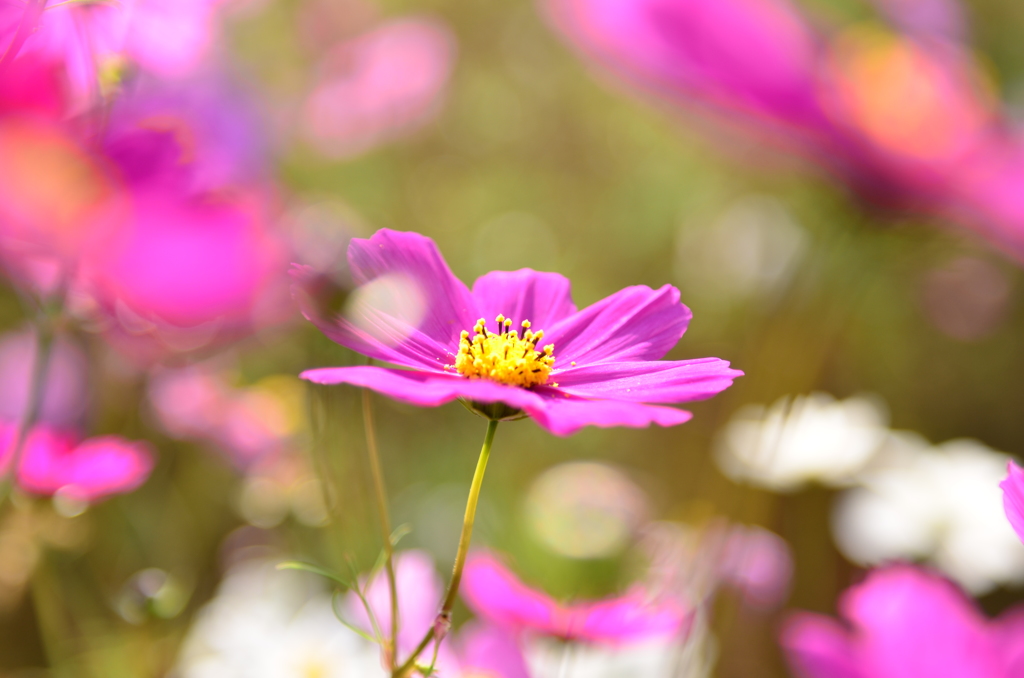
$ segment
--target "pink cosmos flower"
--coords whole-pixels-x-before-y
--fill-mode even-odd
[[[148,478],[153,466],[153,455],[144,443],[128,441],[116,436],[104,436],[80,441],[73,434],[46,427],[37,427],[30,432],[23,449],[16,479],[19,486],[27,492],[45,495],[51,495],[59,492],[76,500],[92,502],[115,494],[127,493],[137,488]],[[15,447],[16,425],[4,423],[0,427],[0,469],[9,467]]]
[[[1011,460],[1008,464],[1008,476],[999,484],[1003,491],[1003,504],[1006,517],[1020,538],[1024,541],[1024,471]]]
[[[232,385],[229,372],[212,364],[198,364],[178,369],[161,369],[153,372],[149,381],[148,397],[154,413],[161,426],[174,438],[201,441],[213,446],[241,470],[249,471],[272,464],[292,450],[292,440],[296,427],[286,392],[269,387],[238,388]]]
[[[408,17],[383,24],[367,34],[337,46],[327,57],[321,77],[305,106],[304,117],[305,132],[317,148],[337,157],[350,157],[415,130],[431,120],[439,109],[453,65],[455,50],[454,39],[447,27],[438,20],[422,17]]]
[[[856,25],[828,33],[819,30],[788,0],[635,0],[544,0],[556,28],[590,60],[628,84],[687,110],[709,111],[715,122],[732,122],[768,145],[782,145],[814,161],[879,205],[937,216],[968,227],[1019,258],[1024,258],[1024,205],[1014,190],[1020,176],[1019,144],[1007,133],[1009,116],[992,96],[987,77],[966,46],[956,40],[964,32],[958,6],[950,0],[874,0],[903,33],[873,25]]]
[[[148,192],[132,195],[129,218],[116,232],[83,252],[80,265],[87,290],[111,319],[116,319],[123,331],[131,335],[152,335],[170,349],[192,349],[210,342],[217,334],[229,334],[250,326],[257,315],[259,303],[269,291],[283,256],[283,249],[269,229],[267,216],[259,200],[212,198],[183,199],[163,192]]]
[[[437,666],[439,675],[467,678],[482,676],[497,678],[529,678],[522,652],[516,640],[506,630],[487,624],[475,621],[459,629],[450,640],[440,646]],[[397,554],[395,560],[396,583],[399,605],[399,645],[400,657],[412,650],[435,622],[443,589],[430,558],[424,551],[412,550]],[[365,589],[365,596],[382,631],[386,633],[390,626],[390,601],[387,578],[381,572]],[[353,592],[346,600],[347,617],[368,632],[372,632],[372,626],[362,604]]]
[[[578,312],[572,301],[569,281],[561,275],[524,269],[513,272],[491,272],[475,281],[472,291],[453,275],[433,242],[420,234],[384,230],[367,239],[352,239],[348,254],[351,271],[360,288],[347,316],[335,317],[317,310],[301,284],[313,281],[314,273],[306,266],[292,270],[300,284],[296,291],[303,313],[334,341],[373,358],[411,369],[397,369],[367,366],[307,370],[300,376],[316,383],[360,385],[415,405],[436,406],[461,398],[494,419],[517,418],[525,414],[556,435],[568,435],[587,425],[644,427],[654,423],[668,427],[691,419],[690,412],[649,403],[678,403],[711,397],[729,386],[741,373],[717,358],[676,361],[659,361],[682,336],[692,315],[679,301],[679,291],[668,285],[656,290],[643,286],[629,287]]]
[[[839,602],[843,622],[817,614],[800,613],[790,618],[782,633],[782,644],[796,675],[803,678],[1017,678],[1024,670],[1024,608],[1017,608],[995,620],[987,620],[969,598],[951,583],[931,571],[907,565],[895,565],[871,572],[865,581],[847,591]]]
[[[213,20],[216,7],[222,0],[120,0],[60,4],[55,0],[0,0],[0,55],[12,47],[10,61],[18,57],[62,63],[72,88],[81,104],[86,104],[98,94],[104,74],[120,66],[124,59],[131,60],[146,70],[165,76],[181,76],[194,70],[211,49],[214,33]]]
[[[689,628],[689,615],[672,599],[654,601],[639,589],[617,598],[574,604],[561,604],[540,591],[527,587],[496,556],[483,552],[478,552],[470,555],[465,568],[461,590],[462,596],[473,611],[491,623],[515,632],[530,632],[562,639],[602,644],[618,645],[655,638],[668,638],[682,634]]]

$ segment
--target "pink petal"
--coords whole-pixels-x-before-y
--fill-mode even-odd
[[[1024,607],[1018,605],[1000,616],[993,624],[994,630],[1002,655],[1006,673],[1004,675],[1014,678],[1024,675]]]
[[[459,398],[487,403],[503,402],[513,407],[535,412],[543,407],[544,399],[529,390],[500,384],[487,380],[469,379],[453,374],[393,369],[368,366],[309,369],[300,374],[301,378],[324,385],[345,383],[369,388],[401,401],[416,405],[431,407],[438,406]]]
[[[36,428],[31,432],[24,448],[18,474],[19,485],[29,492],[48,495],[63,491],[78,499],[92,501],[114,494],[130,492],[142,484],[152,470],[153,456],[146,445],[125,440],[114,435],[90,439],[76,446],[72,435],[45,428]],[[4,430],[8,436],[4,455],[7,459],[13,450],[13,430]]]
[[[840,611],[858,630],[858,649],[865,676],[942,676],[946,678],[972,678],[1001,675],[998,666],[1001,662],[995,641],[984,618],[969,599],[951,583],[938,575],[919,568],[899,565],[874,571],[863,583],[850,589],[841,600]]]
[[[561,606],[544,593],[526,586],[494,556],[485,552],[472,553],[466,565],[461,592],[468,605],[479,615],[494,624],[513,631],[527,630],[564,639],[575,639],[612,645],[680,633],[687,623],[688,615],[672,601],[650,602],[638,592],[612,599],[567,606]]]
[[[512,328],[521,331],[521,321],[529,320],[535,330],[542,330],[575,313],[576,308],[572,301],[570,281],[560,274],[538,272],[527,268],[512,272],[495,271],[478,278],[474,284],[472,292],[481,315],[487,322],[490,329],[497,332],[495,318],[499,313],[513,320]]]
[[[649,600],[640,592],[622,597],[581,606],[569,607],[571,617],[570,628],[574,630],[574,637],[593,642],[615,645],[653,638],[665,638],[680,635],[688,625],[689,616],[676,602],[668,598],[658,601]]]
[[[537,390],[545,395],[543,409],[538,411],[528,407],[524,408],[540,425],[557,435],[566,436],[573,434],[581,428],[590,425],[605,428],[621,426],[637,428],[643,428],[653,424],[667,427],[682,424],[692,418],[692,413],[669,407],[615,400],[590,400],[564,394],[556,390],[547,388]]]
[[[1024,471],[1012,461],[1008,461],[1008,476],[999,484],[1003,491],[1003,503],[1006,516],[1019,537],[1024,541]]]
[[[207,323],[243,324],[251,321],[255,307],[272,279],[280,275],[282,246],[270,234],[261,211],[242,201],[183,201],[160,193],[134,195],[131,220],[111,240],[99,243],[86,254],[83,265],[94,292],[112,313],[120,314],[126,311],[147,321],[165,322],[177,327],[191,327]]]
[[[792,126],[823,127],[827,121],[815,97],[818,51],[816,36],[794,7],[784,0],[661,0],[547,0],[557,27],[585,54],[626,81],[692,106],[695,101],[753,117],[755,122],[774,122]]]
[[[690,412],[668,407],[621,401],[583,399],[546,388],[529,390],[479,379],[468,379],[452,374],[364,366],[308,369],[300,377],[324,385],[345,383],[369,388],[401,401],[420,406],[438,406],[460,398],[485,403],[501,402],[525,412],[545,428],[557,435],[569,435],[588,425],[603,427],[627,426],[641,428],[654,423],[663,426],[683,424],[693,416]]]
[[[64,476],[64,488],[74,496],[91,501],[109,495],[129,492],[137,488],[148,478],[154,463],[153,456],[146,445],[113,436],[105,436],[87,440],[74,449]]]
[[[473,552],[467,560],[460,590],[461,596],[475,613],[494,624],[514,631],[530,629],[548,633],[555,631],[558,606],[549,596],[526,586],[494,556],[485,552]]]
[[[570,367],[564,371],[557,371],[551,378],[559,383],[558,390],[575,395],[592,398],[604,398],[653,403],[672,403],[687,402],[711,397],[729,387],[734,379],[744,374],[740,371],[729,369],[729,362],[714,358],[703,358],[694,360],[680,361],[605,362]]]
[[[435,19],[406,17],[383,24],[368,33],[336,46],[328,55],[323,73],[304,107],[303,121],[306,133],[315,144],[316,150],[338,157],[350,157],[369,150],[375,146],[404,136],[428,123],[440,109],[455,58],[455,40],[446,25]]]
[[[471,622],[459,630],[457,640],[460,653],[462,676],[486,676],[496,678],[530,678],[522,651],[515,637],[506,630],[478,622]]]
[[[377,360],[404,366],[438,371],[446,364],[453,361],[452,352],[458,348],[443,346],[417,329],[381,311],[364,308],[359,318],[362,326],[358,326],[342,315],[326,313],[318,307],[316,300],[316,286],[320,278],[310,267],[293,264],[291,274],[294,280],[293,295],[303,315],[334,342]]]
[[[126,35],[126,49],[142,66],[162,76],[169,77],[179,77],[187,74],[199,65],[208,52],[213,41],[215,5],[221,0],[137,0],[130,27]]]
[[[876,678],[860,671],[849,632],[833,619],[820,615],[808,613],[800,613],[791,616],[785,623],[781,636],[781,644],[787,656],[788,662],[797,678]]]
[[[626,288],[547,328],[538,328],[545,330],[544,342],[555,344],[556,366],[562,367],[576,361],[584,365],[605,361],[658,360],[674,347],[685,331],[692,315],[688,308],[679,303],[679,291],[672,286],[666,285],[656,291],[643,285]]]
[[[381,276],[392,274],[409,277],[425,295],[426,307],[418,329],[442,347],[457,350],[460,333],[464,330],[471,330],[479,316],[475,301],[464,283],[453,275],[434,242],[430,239],[417,233],[381,229],[369,239],[353,239],[349,247],[348,258],[355,282],[362,286]]]

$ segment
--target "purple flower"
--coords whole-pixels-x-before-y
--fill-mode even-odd
[[[839,607],[845,623],[818,614],[800,613],[790,618],[783,631],[782,643],[796,675],[803,678],[1014,678],[1024,671],[1024,610],[1019,608],[995,620],[987,620],[965,594],[945,579],[927,570],[907,565],[896,565],[872,572],[864,582],[848,590],[841,599]]]
[[[1007,463],[1008,476],[999,484],[1003,491],[1003,506],[1007,518],[1019,537],[1024,541],[1024,471],[1012,461]]]
[[[569,281],[561,275],[530,270],[488,273],[477,280],[471,290],[452,274],[433,241],[419,234],[384,229],[369,239],[352,239],[347,257],[355,280],[371,298],[366,302],[360,294],[346,317],[330,317],[318,311],[301,287],[314,274],[305,266],[292,271],[300,283],[297,295],[304,314],[334,341],[370,357],[410,369],[396,369],[368,366],[313,369],[300,376],[321,385],[345,383],[367,387],[413,405],[436,406],[459,398],[493,420],[529,416],[556,435],[568,435],[587,425],[644,427],[654,423],[669,427],[691,419],[690,412],[659,405],[705,399],[727,388],[741,373],[715,357],[672,362],[660,360],[682,336],[692,315],[679,301],[679,291],[668,285],[656,290],[643,286],[628,287],[578,312],[572,301]]]

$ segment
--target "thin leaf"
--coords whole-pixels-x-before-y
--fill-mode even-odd
[[[345,580],[341,576],[323,568],[310,564],[297,561],[287,561],[278,564],[275,569],[282,570],[297,570],[304,571],[319,575],[329,579],[340,585],[345,590],[347,590],[355,588],[350,581]]]
[[[381,641],[379,638],[375,638],[368,633],[345,620],[337,608],[337,600],[341,592],[336,590],[332,600],[332,611],[339,622],[349,629],[365,639],[378,645],[381,645]]]

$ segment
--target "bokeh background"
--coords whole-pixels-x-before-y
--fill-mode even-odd
[[[528,420],[500,425],[483,496],[475,542],[505,552],[525,579],[560,597],[601,597],[623,589],[645,572],[653,527],[690,534],[731,523],[764,527],[785,540],[793,561],[792,579],[779,601],[756,607],[728,589],[712,603],[713,676],[756,678],[788,675],[776,640],[780,620],[791,608],[833,613],[839,592],[863,577],[864,559],[840,550],[836,512],[846,487],[866,485],[856,468],[838,481],[829,474],[856,432],[826,423],[804,443],[818,454],[817,468],[789,481],[772,482],[770,471],[737,471],[722,460],[730,423],[743,408],[816,392],[865,399],[870,426],[915,432],[934,445],[963,437],[1011,455],[1024,448],[1020,406],[1024,399],[1024,305],[1019,260],[956,219],[877,202],[809,157],[769,138],[776,133],[723,109],[657,96],[587,61],[553,28],[542,7],[526,2],[254,0],[219,7],[215,43],[199,73],[174,80],[183,89],[214,73],[238,92],[252,128],[243,144],[258,157],[268,227],[286,253],[273,275],[286,286],[288,260],[317,265],[333,285],[329,302],[341,308],[353,298],[343,256],[348,241],[382,228],[417,231],[435,239],[455,274],[468,283],[486,271],[529,267],[569,276],[580,308],[631,284],[676,284],[695,319],[669,358],[719,356],[747,374],[711,401],[693,404],[694,420],[673,429],[586,429],[569,438],[555,438]],[[70,404],[53,406],[83,431],[149,441],[157,457],[154,471],[139,489],[86,508],[16,491],[0,517],[0,671],[11,676],[165,676],[177,665],[180,642],[232,563],[254,554],[345,569],[347,557],[366,570],[379,552],[358,389],[307,385],[296,376],[310,367],[361,364],[365,359],[327,340],[284,297],[273,320],[226,339],[141,351],[109,329],[64,313],[56,326],[68,360],[48,390],[63,393]],[[445,573],[454,554],[465,496],[485,422],[457,404],[422,410],[373,396],[374,411],[394,522],[410,528],[400,545],[428,550]],[[442,56],[414,53],[396,72],[439,81],[420,112],[382,132],[366,120],[310,122],[309,98],[332,68],[348,68],[337,46],[395,20],[424,17],[447,37]],[[964,2],[974,61],[1010,125],[1022,102],[1024,5],[1007,0]],[[24,284],[7,282],[0,290],[0,389],[27,383],[32,347]],[[823,36],[886,22],[876,6],[852,0],[805,1],[800,7]],[[1021,577],[981,574],[976,590],[985,611],[995,614],[1022,599]],[[4,396],[15,419],[23,409],[24,393]],[[374,97],[351,88],[333,96],[366,97],[371,120]],[[898,556],[928,560],[928,545]],[[928,529],[939,534],[954,529],[937,518]],[[1024,562],[1012,543],[1007,562]]]

